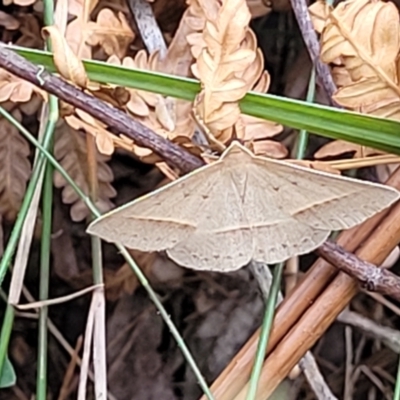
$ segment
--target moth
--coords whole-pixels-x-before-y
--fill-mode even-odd
[[[194,269],[227,272],[239,269],[251,260],[271,264],[283,261],[291,257],[311,252],[327,239],[331,231],[347,229],[360,223],[399,200],[399,192],[391,187],[313,170],[286,162],[257,156],[235,140],[216,162],[205,166],[165,186],[108,213],[91,223],[86,231],[109,242],[118,242],[130,248],[146,252],[165,251],[169,257],[182,266]]]

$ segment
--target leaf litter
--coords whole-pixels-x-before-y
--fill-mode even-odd
[[[209,156],[209,147],[193,142],[196,130],[210,129],[203,136],[214,138],[226,147],[232,139],[240,139],[258,155],[283,158],[288,156],[287,141],[281,141],[282,126],[242,115],[236,103],[247,90],[268,91],[271,79],[264,69],[264,58],[258,49],[254,33],[248,26],[250,19],[269,10],[262,5],[249,2],[254,15],[247,12],[243,1],[218,2],[190,0],[181,20],[176,19],[182,9],[183,1],[169,2],[159,0],[153,4],[161,26],[169,26],[163,17],[175,22],[172,29],[165,33],[169,46],[166,59],[160,62],[156,53],[148,55],[136,42],[139,34],[131,24],[129,13],[124,5],[107,2],[70,2],[68,12],[78,18],[68,22],[66,41],[77,57],[99,59],[133,66],[189,76],[191,68],[204,84],[191,116],[192,104],[147,93],[123,88],[119,95],[108,86],[88,84],[87,90],[132,114],[159,134],[183,146],[198,155]],[[173,317],[184,331],[190,346],[197,355],[210,355],[202,360],[202,369],[210,380],[215,378],[258,324],[261,305],[254,283],[246,271],[239,271],[229,276],[214,274],[192,274],[185,272],[161,255],[143,256],[142,266],[158,289],[166,293]],[[111,297],[117,306],[108,323],[111,342],[117,335],[110,353],[112,390],[121,390],[120,398],[141,398],[162,393],[169,397],[197,398],[199,393],[190,370],[184,367],[179,353],[157,318],[149,318],[153,306],[142,294],[133,275],[120,273],[118,256],[106,245],[106,266],[115,268],[107,275],[110,287],[118,288]],[[397,114],[397,64],[398,45],[394,36],[384,47],[380,45],[386,29],[398,29],[398,13],[391,3],[352,1],[350,15],[344,7],[331,16],[332,10],[318,11],[321,15],[322,46],[332,36],[341,40],[333,57],[323,50],[325,61],[333,64],[333,73],[339,88],[335,98],[349,109],[395,118]],[[59,130],[56,140],[56,155],[83,189],[88,190],[84,135],[81,130],[95,136],[99,151],[98,164],[100,202],[106,211],[112,207],[111,200],[118,190],[117,204],[121,204],[169,180],[150,171],[153,163],[165,172],[157,156],[115,133],[78,110],[72,110]],[[6,126],[5,132],[15,140],[13,163],[5,161],[0,172],[8,170],[18,179],[18,196],[8,200],[1,198],[2,216],[14,218],[18,207],[17,198],[23,196],[23,182],[30,178],[29,145],[16,133],[13,137]],[[16,28],[21,32],[15,43],[41,49],[39,14],[10,14],[11,25],[5,26],[5,38],[12,38]],[[34,88],[16,78],[4,76],[0,82],[9,82],[4,88],[4,100],[14,103],[14,114],[22,113],[25,118],[28,104],[38,98]],[[84,231],[70,221],[67,213],[64,217],[71,227],[64,233],[73,241],[80,272],[65,283],[80,288],[87,273],[88,246],[76,246]],[[88,211],[65,183],[55,175],[55,183],[62,191],[63,202],[72,205],[70,212],[73,221],[81,221],[88,216]],[[365,157],[375,156],[374,150],[338,143],[339,150],[327,147],[322,158],[334,158],[342,152]],[[20,333],[10,347],[15,360],[18,349],[26,349],[27,336]],[[352,18],[374,25],[362,39]],[[128,365],[135,365],[136,384],[132,384],[132,375],[121,374],[126,368],[117,356],[122,355]],[[154,340],[149,340],[147,351],[142,353],[139,339],[154,330]],[[145,360],[153,360],[152,384],[139,384],[149,378]],[[236,31],[231,23],[235,15],[230,7],[242,7]],[[363,307],[363,301],[355,301],[355,305],[374,320],[377,316]],[[56,316],[57,321],[72,338],[70,329]],[[374,302],[375,313],[383,313],[383,307]],[[70,313],[80,308],[61,308],[66,315]],[[351,43],[342,34],[350,29]],[[106,165],[112,153],[112,170]],[[118,337],[121,325],[129,327]],[[30,365],[22,356],[21,367]],[[175,177],[177,171],[169,171],[169,179]],[[54,254],[55,259],[64,257],[60,251]],[[137,163],[137,158],[149,164],[145,166]],[[130,99],[121,102],[127,91]],[[226,48],[224,39],[233,41]],[[170,361],[161,356],[160,347]],[[126,324],[127,317],[132,318],[132,324]],[[65,79],[74,80],[71,76],[63,75]],[[127,381],[134,390],[128,391]],[[74,326],[79,333],[79,322]],[[84,305],[82,298],[77,304]],[[387,324],[385,317],[379,319]],[[226,55],[221,49],[228,49]]]

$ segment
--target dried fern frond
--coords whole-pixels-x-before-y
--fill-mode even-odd
[[[56,131],[54,152],[55,156],[62,166],[71,176],[76,183],[84,193],[89,194],[89,169],[87,157],[87,148],[84,134],[72,128],[64,122],[61,122]],[[97,154],[98,198],[97,206],[103,213],[109,210],[113,207],[113,203],[109,200],[117,194],[111,183],[113,180],[113,174],[111,169],[105,162],[110,158],[101,154]],[[54,173],[54,182],[55,186],[62,189],[62,199],[65,204],[71,204],[70,214],[73,221],[81,221],[90,215],[90,211],[72,188],[68,185],[63,177],[57,172]]]
[[[28,158],[30,153],[29,145],[16,128],[5,119],[1,118],[0,121],[0,214],[7,220],[14,220],[19,211],[25,193],[27,182],[31,173],[31,165]],[[17,109],[12,112],[13,117],[21,122],[22,117],[20,111]]]
[[[109,56],[114,54],[118,57],[121,58],[125,56],[128,47],[135,37],[134,33],[130,27],[128,22],[122,12],[118,12],[117,16],[110,8],[103,8],[98,14],[95,22],[89,22],[86,27],[87,36],[86,37],[86,42],[92,46],[101,46],[105,53]]]
[[[319,1],[310,7],[315,27],[321,34],[321,58],[324,62],[337,64],[339,68],[343,68],[347,71],[340,73],[336,72],[336,76],[342,78],[338,90],[334,96],[335,101],[347,108],[371,114],[394,119],[400,119],[400,94],[398,70],[399,64],[400,34],[399,13],[394,3],[372,0],[348,0],[341,3],[334,9]]]
[[[399,12],[393,3],[373,0],[348,0],[341,3],[334,9],[322,1],[318,1],[309,7],[315,30],[321,34],[321,60],[332,65],[332,74],[338,89],[333,97],[337,103],[351,110],[386,118],[400,119],[400,110],[399,63],[400,35]],[[372,149],[339,141],[335,141],[319,149],[315,156],[319,158],[351,152],[357,157],[383,153]]]
[[[196,62],[192,67],[193,74],[202,82],[202,89],[195,102],[196,114],[199,120],[205,125],[217,142],[226,143],[235,137],[250,143],[272,137],[282,131],[281,125],[259,119],[242,115],[240,111],[239,102],[250,89],[265,93],[269,87],[270,77],[264,70],[264,61],[261,51],[257,47],[255,35],[248,27],[251,17],[245,0],[222,1],[220,5],[215,2],[207,2],[203,0],[191,0],[190,5],[193,16],[192,27],[198,27],[199,31],[191,34],[188,38]],[[269,148],[277,150],[276,146],[280,147],[280,151],[270,152],[281,157],[286,156],[288,150],[282,145],[271,145]],[[259,144],[255,147],[259,151],[268,150],[268,144]]]
[[[172,141],[178,138],[185,138],[189,139],[193,136],[194,125],[190,117],[191,103],[186,101],[174,99],[148,92],[129,88],[127,90],[130,96],[125,108],[143,124],[151,129],[161,136]],[[158,71],[160,63],[158,53],[154,53],[148,56],[143,49],[136,54],[135,58],[126,57],[121,61],[115,56],[110,57],[108,62],[117,65],[123,65],[132,68],[137,68]],[[160,161],[159,157],[153,154],[152,150],[138,146],[133,143],[133,151],[143,162],[155,163]]]
[[[0,69],[0,103],[3,103],[7,101],[10,101],[14,103],[24,103],[30,101],[32,97],[35,93],[39,94],[43,98],[47,98],[47,94],[43,91],[34,85],[11,74],[7,71],[3,69]]]

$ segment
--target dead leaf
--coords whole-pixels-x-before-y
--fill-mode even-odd
[[[126,54],[129,44],[134,40],[135,36],[128,23],[123,13],[119,11],[118,18],[110,8],[103,8],[97,16],[96,22],[89,22],[86,27],[87,33],[86,42],[92,46],[100,45],[108,56],[115,54],[121,60]]]
[[[244,0],[224,1],[220,5],[211,7],[208,3],[201,3],[206,20],[204,30],[202,34],[202,43],[196,46],[201,50],[191,72],[202,81],[202,90],[195,104],[197,114],[217,140],[224,143],[231,138],[230,132],[240,116],[239,101],[249,89],[248,83],[239,77],[239,73],[246,69],[255,59],[255,53],[251,50],[241,46],[245,39],[251,15]]]
[[[67,172],[71,175],[75,182],[85,194],[89,195],[89,187],[88,178],[89,174],[87,160],[87,150],[85,136],[84,134],[71,128],[65,122],[61,122],[56,131],[54,153],[56,158]],[[117,194],[111,183],[113,180],[113,174],[111,168],[105,163],[109,159],[106,155],[97,154],[97,158],[98,162],[97,169],[99,185],[99,199],[96,205],[103,212],[111,209],[114,204],[109,200]],[[90,212],[75,191],[70,187],[59,173],[55,171],[54,180],[55,187],[62,188],[62,199],[65,204],[71,204],[70,214],[73,221],[81,221],[90,215]]]
[[[56,26],[48,26],[42,29],[42,31],[45,35],[49,35],[51,39],[53,48],[53,57],[55,66],[62,77],[71,81],[79,87],[84,88],[87,86],[88,80],[84,66],[82,62],[73,52],[65,39],[61,34],[59,30]]]
[[[78,17],[67,25],[65,36],[65,38],[69,46],[75,55],[79,56],[80,59],[92,59],[92,51],[91,46],[88,45],[85,40],[85,23],[82,19]]]
[[[349,75],[342,73],[333,76],[337,78],[346,78],[340,81],[339,88],[334,96],[334,100],[345,107],[355,110],[367,111],[371,114],[397,118],[400,113],[396,108],[399,106],[400,94],[398,70],[400,39],[399,13],[394,3],[371,0],[358,1],[348,0],[340,3],[335,10],[319,1],[310,7],[316,29],[321,32],[321,60],[326,63],[340,63],[339,70],[344,67]],[[385,110],[381,110],[383,103],[386,107]]]
[[[257,48],[256,35],[249,29],[250,13],[244,0],[234,1],[223,1],[220,6],[215,4],[210,7],[209,2],[200,1],[205,22],[203,32],[194,32],[188,36],[188,41],[192,47],[192,53],[196,59],[196,63],[192,67],[192,73],[202,81],[202,92],[197,96],[194,106],[196,119],[206,133],[210,141],[225,144],[234,138],[240,139],[242,142],[251,141],[260,136],[262,131],[266,134],[261,137],[267,138],[278,133],[282,130],[282,126],[274,123],[241,115],[238,102],[250,89],[262,92],[267,92],[270,81],[268,73],[264,69],[264,62],[261,50]],[[197,3],[192,1],[193,12],[197,26],[202,27],[200,14]]]
[[[318,151],[313,154],[316,159],[322,159],[330,157],[336,157],[342,154],[349,153],[354,153],[353,156],[354,158],[365,157],[372,155],[385,154],[384,152],[371,148],[340,140],[329,142],[329,143],[321,147]]]
[[[42,98],[46,98],[48,96],[42,90],[38,88],[34,85],[11,74],[7,70],[0,69],[0,102],[3,103],[9,100],[16,103],[24,103],[30,101],[34,93],[41,94]]]
[[[255,155],[260,155],[276,159],[281,159],[286,158],[288,154],[288,150],[282,143],[274,141],[268,140],[261,140],[252,142],[253,151]]]
[[[30,150],[28,143],[15,127],[6,120],[2,118],[0,120],[0,140],[1,144],[0,149],[0,214],[7,220],[12,221],[16,218],[24,196],[28,179],[30,178],[31,170],[31,165],[29,160]],[[12,114],[19,122],[23,118],[18,110],[13,110]]]

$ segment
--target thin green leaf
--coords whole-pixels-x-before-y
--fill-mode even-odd
[[[298,129],[304,129],[310,132],[331,138],[344,140],[397,154],[400,154],[400,122],[360,114],[305,102],[271,95],[249,92],[240,103],[242,111],[246,114],[277,122]],[[193,100],[200,87],[196,80],[112,65],[97,61],[85,61],[84,64],[90,79],[104,83],[110,83],[126,87],[130,87],[188,100]],[[47,52],[14,47],[9,47],[36,64],[42,65],[51,71],[55,71],[51,55]]]
[[[0,377],[0,388],[7,388],[12,386],[15,385],[16,381],[16,374],[14,369],[8,357],[6,357]]]
[[[14,386],[17,380],[17,376],[16,376],[14,368],[11,363],[7,355],[4,361],[3,370],[1,371],[0,378],[0,389],[3,389],[12,386]]]
[[[5,361],[2,372],[0,376],[0,388],[7,388],[12,386],[15,385],[16,381],[16,374],[13,366],[7,355]]]

